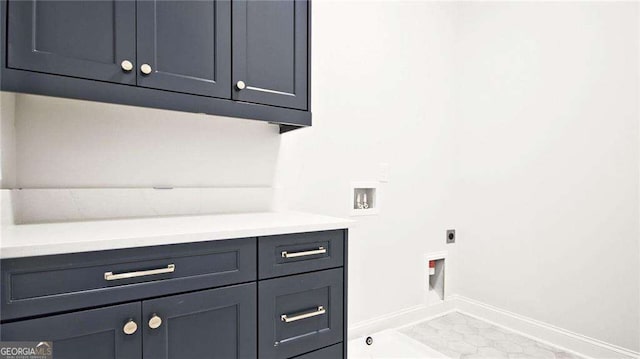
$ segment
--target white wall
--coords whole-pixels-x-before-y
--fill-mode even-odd
[[[278,176],[282,200],[292,208],[340,216],[349,216],[351,181],[379,180],[379,163],[389,163],[390,181],[381,185],[382,207],[379,216],[354,217],[358,222],[350,232],[349,265],[349,321],[353,324],[423,303],[422,299],[424,254],[445,249],[445,231],[450,223],[445,211],[448,200],[452,157],[450,103],[452,49],[451,4],[419,2],[314,2],[313,11],[313,127],[283,135]]]
[[[10,93],[4,92],[0,94],[0,188],[10,188],[15,186],[16,176],[16,154],[15,131],[15,95]]]
[[[456,140],[457,150],[455,196],[459,254],[461,258],[456,289],[459,294],[585,335],[634,350],[640,350],[640,280],[638,186],[639,182],[638,129],[639,64],[638,49],[638,3],[558,2],[502,3],[460,3],[456,17]]]
[[[15,95],[10,93],[0,92],[0,188],[12,188],[15,184],[16,165],[15,142]],[[14,212],[13,204],[7,191],[0,190],[0,226],[14,222],[13,212]]]
[[[2,172],[2,196],[5,213],[13,208],[12,216],[4,216],[6,223],[32,223],[117,218],[261,211],[270,210],[273,204],[273,187],[281,137],[276,126],[261,122],[204,115],[31,95],[2,93],[0,112],[2,116]],[[151,187],[170,187],[174,189],[155,190]]]
[[[269,186],[273,184],[280,140],[277,126],[257,121],[239,121],[235,119],[179,112],[30,95],[16,95],[15,111],[17,160],[17,187],[25,188],[158,187],[222,187],[235,186],[252,187]]]
[[[378,163],[390,163],[391,181],[383,186],[383,207],[380,216],[360,218],[351,233],[350,260],[350,323],[356,323],[420,303],[422,253],[448,249],[451,253],[447,288],[462,295],[632,350],[638,350],[639,289],[638,204],[638,66],[637,3],[439,3],[327,2],[314,4],[313,75],[314,128],[283,136],[278,177],[284,202],[297,209],[346,216],[350,181],[378,179]],[[458,245],[448,247],[443,244],[444,229],[456,227],[459,232]]]

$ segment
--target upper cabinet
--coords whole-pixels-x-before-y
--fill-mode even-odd
[[[223,98],[231,98],[231,5],[229,1],[204,1],[200,0],[190,1],[142,0],[137,2],[137,40],[138,86]]]
[[[307,0],[99,0],[0,0],[2,43],[3,56],[0,77],[2,90],[81,99],[253,119],[279,123],[284,130],[311,125],[311,115],[309,103],[310,5]]]
[[[308,26],[308,5],[306,1],[294,0],[272,1],[238,0],[233,2],[233,78],[236,88],[234,99],[251,102],[307,110],[308,60],[307,56],[308,46],[307,30]]]
[[[136,78],[123,71],[121,67],[121,61],[135,61],[136,49],[135,39],[136,23],[134,2],[113,0],[109,1],[29,1],[18,0],[10,2],[8,34],[8,68],[27,70],[81,78],[127,84],[136,84]]]

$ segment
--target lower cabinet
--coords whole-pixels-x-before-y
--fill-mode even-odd
[[[256,358],[257,322],[256,303],[257,299],[255,282],[243,285],[172,296],[142,302],[143,324],[143,358],[148,359],[216,358]]]
[[[56,359],[158,359],[215,358],[257,358],[257,343],[256,283],[241,285],[197,292],[85,311],[17,322],[2,325],[1,335],[3,341],[54,341],[53,352]]]
[[[141,310],[141,302],[132,303],[103,308],[16,322],[2,325],[1,330],[2,341],[53,341],[53,351],[55,359],[140,359],[142,349],[142,337],[139,331]],[[133,333],[129,335],[124,332],[125,328]]]
[[[260,332],[259,347],[261,359],[286,359],[342,341],[343,335],[343,273],[342,268],[334,269],[268,280],[259,282],[259,328]]]
[[[343,344],[336,344],[331,346],[305,354],[295,357],[295,359],[327,359],[342,358],[343,352]]]
[[[301,359],[346,359],[347,331],[347,230],[326,231],[99,251],[34,257],[0,259],[0,341],[53,342],[53,358],[58,359]]]

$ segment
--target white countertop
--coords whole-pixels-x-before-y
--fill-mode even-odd
[[[348,228],[353,221],[340,218],[296,212],[264,212],[260,213],[226,214],[214,215],[114,220],[41,224],[32,224],[3,226],[0,239],[0,258],[9,258],[104,250],[148,246],[250,237]]]

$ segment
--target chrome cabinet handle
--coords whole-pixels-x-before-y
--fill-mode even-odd
[[[123,328],[123,332],[127,335],[131,335],[135,333],[136,332],[138,328],[137,324],[133,319],[129,319]]]
[[[150,319],[148,323],[149,327],[152,329],[156,329],[160,327],[162,323],[162,319],[156,314],[154,313],[152,317]]]
[[[236,85],[236,89],[238,90],[242,90],[246,88],[246,85],[244,81],[237,81]]]
[[[148,75],[152,72],[152,69],[150,65],[145,63],[141,65],[140,70],[143,74]]]
[[[128,72],[132,71],[133,67],[133,65],[131,61],[127,60],[123,60],[121,63],[121,67],[123,71]]]
[[[281,251],[281,256],[284,258],[294,258],[298,257],[314,255],[327,253],[327,249],[323,247],[319,247],[318,249],[314,250],[290,253],[286,251]]]
[[[296,314],[290,316],[286,314],[281,315],[281,321],[287,323],[288,323],[304,319],[321,315],[325,314],[326,312],[325,308],[322,306],[318,306],[316,310],[309,312],[304,313]]]
[[[165,268],[163,268],[150,270],[131,272],[115,274],[112,272],[104,272],[104,279],[108,281],[124,279],[139,277],[145,276],[162,274],[174,272],[176,268],[174,264],[170,264]]]

